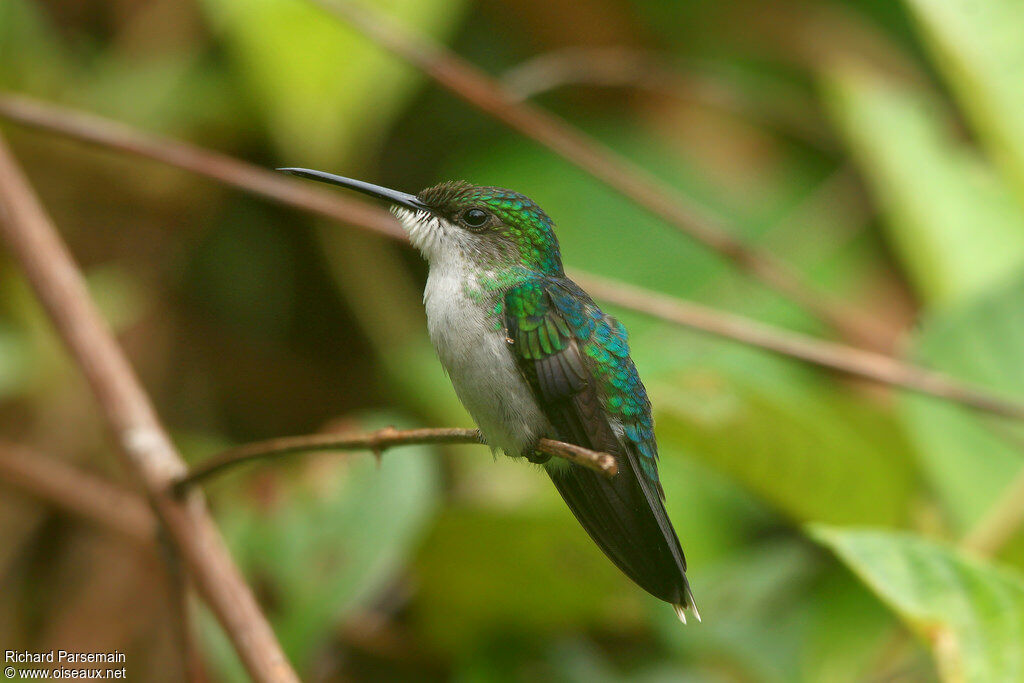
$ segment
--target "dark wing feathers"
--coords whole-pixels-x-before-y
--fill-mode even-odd
[[[685,607],[692,605],[681,547],[662,503],[663,494],[657,478],[656,455],[649,405],[629,356],[624,329],[605,314],[572,282],[539,276],[507,292],[504,306],[507,332],[518,364],[555,430],[554,438],[616,455],[620,473],[610,479],[588,469],[569,463],[548,465],[547,472],[577,519],[605,554],[638,585],[662,600]],[[625,436],[620,438],[612,427],[612,415],[624,425]]]

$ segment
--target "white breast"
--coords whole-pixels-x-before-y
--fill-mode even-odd
[[[502,319],[488,316],[486,305],[472,300],[466,293],[467,285],[475,285],[475,276],[456,259],[432,260],[424,296],[430,337],[461,401],[475,421],[491,447],[501,449],[510,455],[519,455],[539,437],[550,432],[550,425],[538,406],[529,387],[519,372],[507,343]]]

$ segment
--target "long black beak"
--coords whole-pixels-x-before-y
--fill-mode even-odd
[[[362,181],[311,169],[295,168],[278,168],[277,170],[290,174],[352,189],[365,194],[382,199],[413,210],[429,210],[427,206],[414,195],[387,188]]]

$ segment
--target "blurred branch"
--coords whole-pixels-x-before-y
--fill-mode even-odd
[[[201,683],[205,677],[190,617],[187,576],[182,567],[177,553],[163,534],[158,534],[158,522],[147,502],[140,496],[89,472],[60,460],[17,445],[0,441],[0,481],[17,488],[23,492],[68,513],[81,517],[120,534],[145,551],[156,551],[160,537],[168,590],[168,598],[175,617],[171,623],[181,656],[181,665],[189,683]]]
[[[1024,420],[1024,405],[1012,400],[960,382],[947,375],[909,364],[888,356],[776,328],[750,319],[720,311],[621,282],[575,272],[573,276],[581,286],[596,298],[662,319],[857,377],[944,399],[996,415]]]
[[[161,545],[166,569],[167,595],[173,637],[177,651],[183,681],[187,683],[206,683],[208,680],[203,663],[201,651],[196,635],[196,631],[190,586],[187,573],[180,560],[180,555],[176,552],[166,534],[161,534]]]
[[[62,461],[10,443],[0,442],[0,481],[17,487],[28,494],[67,512],[80,516],[113,530],[141,545],[151,546],[156,542],[157,522],[150,508],[142,498],[98,476]]]
[[[572,269],[570,275],[599,299],[682,326],[758,348],[830,370],[959,403],[992,414],[1024,419],[1024,405],[930,370],[881,354],[792,332],[650,290]],[[0,117],[31,127],[96,145],[153,159],[370,232],[405,241],[406,237],[395,218],[388,211],[339,194],[300,185],[293,179],[219,153],[169,139],[149,135],[107,119],[43,103],[22,96],[0,95]]]
[[[865,344],[873,344],[879,336],[868,320],[826,295],[813,291],[803,279],[774,257],[745,243],[727,230],[722,219],[707,208],[685,199],[651,173],[549,112],[522,101],[498,82],[441,45],[407,31],[376,10],[349,0],[310,0],[348,23],[384,48],[406,61],[467,102],[551,150],[647,210],[714,251],[741,271],[784,295],[845,336]]]
[[[189,171],[282,203],[295,206],[335,221],[354,224],[396,239],[405,239],[404,231],[388,212],[365,202],[359,201],[239,160],[227,155],[181,141],[164,139],[109,119],[70,109],[48,104],[26,97],[2,93],[0,97],[0,116],[27,127],[53,132],[100,147],[140,156]]]
[[[682,71],[673,64],[669,56],[650,51],[621,46],[573,46],[543,53],[507,69],[501,76],[501,82],[510,94],[520,101],[536,97],[547,92],[569,86],[588,86],[629,88],[674,98],[679,101],[717,109],[745,118],[801,140],[815,147],[826,149],[834,146],[818,125],[816,131],[811,121],[799,119],[795,111],[784,111],[777,107],[765,109],[764,102],[755,106],[715,79]]]
[[[521,101],[567,85],[626,86],[675,95],[682,97],[691,83],[661,58],[649,51],[617,46],[586,47],[575,46],[555,50],[535,56],[506,70],[501,77],[501,83],[510,95]],[[722,92],[716,92],[712,101],[720,105]]]
[[[432,444],[483,444],[481,433],[477,429],[443,428],[399,430],[389,427],[377,431],[355,435],[317,434],[276,438],[244,445],[211,457],[195,466],[174,484],[175,491],[181,494],[197,483],[234,466],[258,460],[269,459],[300,452],[369,450],[378,455],[394,446]],[[616,475],[618,470],[614,456],[556,440],[543,438],[538,441],[537,450],[548,455],[559,457],[608,476]]]
[[[5,142],[0,137],[0,234],[23,271],[51,321],[90,385],[109,429],[115,438],[127,469],[141,482],[156,513],[190,571],[195,583],[222,625],[251,676],[258,681],[298,681],[267,622],[229,554],[199,495],[183,501],[168,494],[171,483],[186,467],[159,422],[147,395],[89,295],[83,278]]]

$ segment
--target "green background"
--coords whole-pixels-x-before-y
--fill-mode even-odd
[[[633,355],[654,403],[667,505],[687,554],[703,624],[682,627],[669,609],[622,578],[585,535],[536,469],[471,446],[402,448],[382,457],[319,455],[249,468],[209,484],[210,505],[303,680],[604,681],[735,681],[1024,680],[1024,542],[1014,533],[988,558],[963,546],[963,538],[987,523],[1021,468],[1022,426],[933,399],[885,390],[608,306],[630,329]],[[661,1],[657,0],[383,0],[369,4],[409,30],[436,38],[528,99],[562,116],[719,216],[730,232],[776,255],[815,287],[865,314],[885,351],[1024,401],[1024,4],[1018,0]],[[321,168],[410,191],[453,177],[514,188],[531,196],[555,218],[566,264],[801,332],[834,339],[833,331],[557,156],[486,117],[317,7],[300,0],[4,0],[0,5],[0,87],[226,152],[261,165]],[[335,427],[471,426],[430,348],[420,298],[427,267],[411,249],[166,167],[2,124],[9,140],[68,242],[178,444],[193,462],[235,443]],[[0,508],[0,647],[20,649],[121,649],[136,680],[176,680],[173,643],[160,576],[118,539],[3,487]],[[0,256],[0,434],[121,479],[87,391],[11,262]],[[230,649],[204,611],[200,644],[212,680],[245,678]]]

